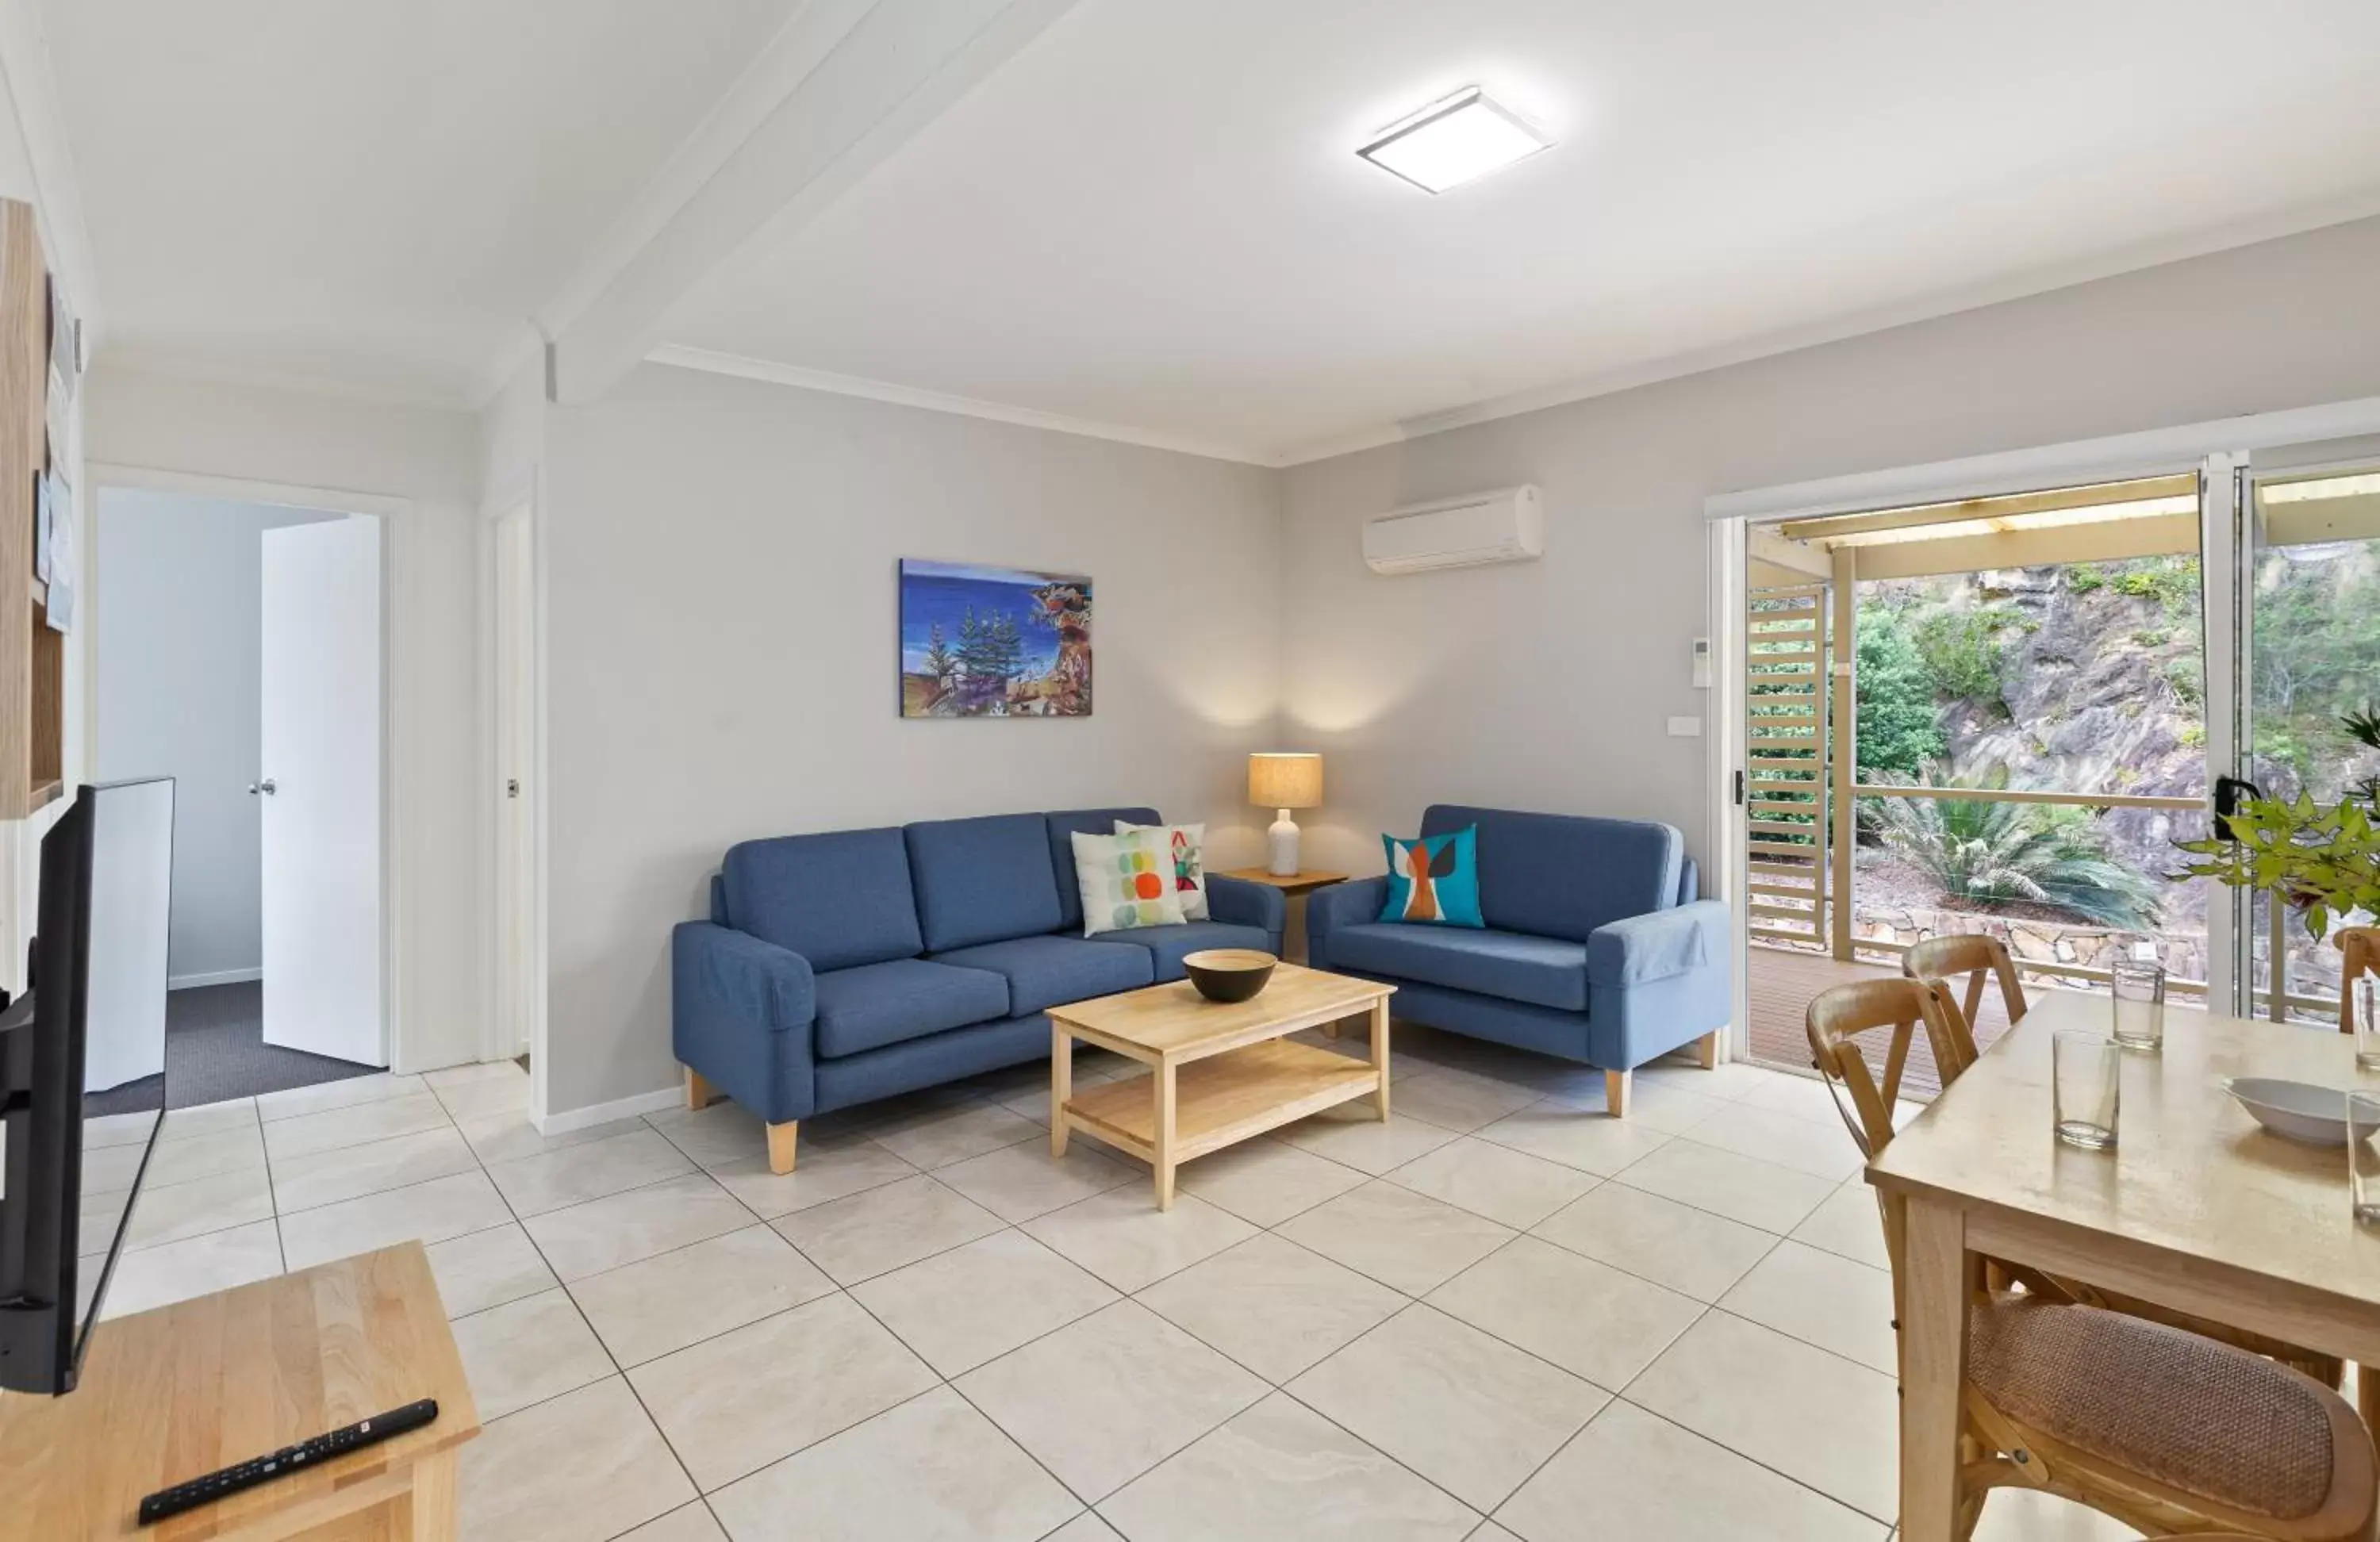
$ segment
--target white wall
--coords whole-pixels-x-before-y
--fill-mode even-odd
[[[1244,806],[1245,752],[1270,742],[1281,661],[1277,476],[1258,468],[648,364],[593,406],[552,411],[545,437],[550,895],[547,1110],[554,1114],[671,1087],[668,936],[673,923],[704,914],[706,881],[728,844],[745,838],[972,814],[1139,802],[1209,824],[1220,866],[1259,857],[1257,812]],[[1096,713],[1087,720],[903,722],[897,715],[895,562],[905,556],[1082,572],[1095,578]]]
[[[261,541],[264,529],[336,516],[301,510],[120,487],[99,491],[84,613],[92,631],[92,776],[103,782],[170,775],[176,783],[169,972],[177,988],[249,975],[261,966],[261,801],[246,790],[262,773],[258,759],[261,722]]]
[[[94,478],[110,466],[403,500],[406,505],[388,521],[391,862],[395,1069],[409,1072],[478,1059],[486,1009],[478,938],[483,900],[476,818],[480,762],[477,645],[478,434],[470,415],[102,368],[86,383],[86,445]]]
[[[1410,832],[1427,803],[1440,800],[1663,819],[1705,848],[1707,789],[1702,740],[1666,737],[1665,717],[1704,713],[1709,695],[1690,686],[1690,641],[1708,632],[1704,498],[1720,492],[2380,394],[2380,220],[2368,220],[1293,468],[1285,475],[1284,744],[1329,754],[1329,805],[1304,820],[1317,864],[1378,871],[1380,831]],[[1362,520],[1402,503],[1526,481],[1545,488],[1548,553],[1537,563],[1396,579],[1369,575],[1357,552]]]

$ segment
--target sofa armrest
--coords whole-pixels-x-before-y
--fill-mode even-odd
[[[1308,897],[1306,911],[1306,937],[1308,960],[1313,968],[1330,968],[1329,936],[1337,928],[1377,920],[1387,902],[1388,881],[1385,875],[1337,883],[1314,891]]]
[[[709,922],[686,922],[674,928],[673,955],[674,989],[735,1013],[753,1025],[775,1032],[808,1026],[815,1017],[815,982],[811,965],[803,956],[749,934]]]
[[[1210,873],[1206,880],[1208,917],[1218,922],[1262,928],[1274,938],[1276,953],[1286,926],[1287,897],[1271,885]]]
[[[1725,960],[1730,919],[1728,906],[1716,900],[1700,900],[1609,923],[1592,931],[1587,942],[1587,972],[1591,987],[1616,991],[1680,976]]]

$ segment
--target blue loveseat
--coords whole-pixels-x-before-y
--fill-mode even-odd
[[[710,918],[677,926],[673,943],[673,1044],[696,1107],[722,1092],[768,1123],[772,1168],[792,1171],[796,1123],[813,1115],[1050,1056],[1048,1007],[1183,977],[1185,953],[1226,946],[1280,953],[1286,903],[1274,888],[1210,874],[1208,920],[1084,937],[1071,834],[1112,832],[1114,822],[1160,823],[1152,808],[1111,808],[988,817],[750,841],[731,848],[710,887]]]
[[[1475,825],[1480,905],[1486,929],[1381,922],[1387,879],[1357,880],[1320,890],[1308,901],[1307,941],[1312,966],[1397,984],[1396,1014],[1403,1019],[1603,1068],[1609,1112],[1623,1116],[1633,1068],[1698,1040],[1706,1066],[1715,1063],[1717,1037],[1730,1018],[1730,925],[1724,904],[1697,899],[1697,874],[1679,831],[1666,824],[1439,805],[1426,810],[1420,832],[1425,838]]]

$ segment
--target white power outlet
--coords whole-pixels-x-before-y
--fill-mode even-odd
[[[1702,735],[1703,721],[1700,717],[1685,716],[1672,716],[1668,719],[1668,733],[1670,736],[1685,737],[1698,737]]]

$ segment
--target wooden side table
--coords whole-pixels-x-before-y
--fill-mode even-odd
[[[1293,875],[1275,875],[1263,866],[1220,871],[1221,876],[1273,886],[1291,900],[1283,941],[1283,960],[1303,965],[1307,961],[1304,898],[1318,889],[1346,881],[1350,874],[1319,870],[1302,870]]]
[[[476,1406],[421,1245],[409,1243],[98,1324],[76,1390],[58,1399],[0,1395],[0,1539],[141,1538],[148,1542],[270,1542],[308,1537],[451,1542],[456,1535],[456,1448],[480,1431]],[[436,1398],[440,1413],[431,1424],[149,1526],[136,1524],[144,1495],[423,1398]]]

